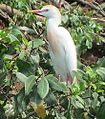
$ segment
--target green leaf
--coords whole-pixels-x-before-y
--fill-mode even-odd
[[[50,92],[49,93],[46,98],[45,103],[46,101],[47,105],[52,105],[57,103],[57,100],[54,94]]]
[[[25,95],[28,95],[31,91],[35,83],[35,79],[36,79],[34,75],[30,75],[32,76],[29,76],[25,82]]]
[[[69,18],[67,14],[63,16],[62,15],[62,20],[64,24],[68,21]]]
[[[81,104],[84,105],[85,104],[83,99],[79,96],[76,96],[76,97]]]
[[[16,111],[21,112],[22,112],[22,101],[23,101],[25,96],[24,91],[24,89],[22,89],[14,98],[14,106]]]
[[[84,109],[84,101],[82,100],[83,99],[78,96],[74,97],[76,96],[72,96],[71,99],[71,103],[76,109],[81,108],[79,109]],[[77,99],[78,99],[78,100],[77,101]]]
[[[27,106],[29,102],[29,97],[26,97],[25,94],[24,88],[22,88],[19,92],[14,98],[14,100],[15,110],[16,110],[21,113],[22,111],[27,109]]]
[[[34,40],[29,42],[28,47],[30,49],[38,48],[40,46],[44,45],[46,43],[41,39],[34,39]]]
[[[95,71],[101,76],[104,81],[105,79],[105,68],[103,67],[98,67],[100,68]]]
[[[98,93],[94,92],[92,95],[93,98],[92,103],[92,108],[95,109],[100,105],[100,102],[98,100],[98,95],[99,97]]]
[[[67,96],[62,96],[60,99],[61,106],[65,109],[67,109],[69,104],[69,100],[68,100]]]
[[[100,85],[101,85],[105,86],[105,82],[100,81],[100,82],[97,83]]]
[[[37,88],[36,84],[35,86],[34,84],[33,90],[31,94],[30,99],[31,102],[35,102],[36,105],[39,105],[40,104],[42,100],[38,93]]]
[[[23,60],[26,55],[26,52],[23,50],[21,50],[21,51],[18,58],[22,60]]]
[[[50,75],[46,76],[46,78],[47,79],[49,83],[51,88],[57,91],[63,92],[67,92],[68,89],[67,88],[66,82],[59,82],[57,78],[56,79],[53,75]]]
[[[28,44],[28,40],[24,37],[22,40],[27,47]]]
[[[37,90],[39,95],[42,99],[46,97],[49,91],[49,85],[48,81],[44,78],[41,80],[40,81],[38,85]]]
[[[23,73],[19,72],[18,73],[17,71],[16,76],[21,82],[25,83],[28,77],[26,77]]]
[[[34,55],[31,55],[31,59],[32,58],[34,63],[38,64],[40,60],[39,54],[38,53]]]
[[[103,102],[100,106],[99,110],[97,114],[98,119],[105,119],[105,102]]]
[[[54,77],[50,77],[48,80],[49,84],[51,88],[57,91],[61,91],[58,85],[58,80]]]
[[[84,106],[78,101],[76,101],[75,105],[79,108],[84,109]]]
[[[30,72],[32,71],[31,66],[31,64],[30,63],[20,59],[17,59],[17,63],[16,61],[19,72],[25,73]]]
[[[66,91],[67,93],[68,89],[66,83],[67,82],[59,82],[58,85],[61,91],[65,93]]]
[[[88,47],[88,49],[91,49],[92,48],[92,41],[89,41],[89,39],[88,40],[86,40],[86,46]],[[90,38],[92,38],[90,37]],[[89,36],[89,35],[88,35]],[[88,38],[89,38],[89,37]]]
[[[9,38],[11,43],[15,42],[19,42],[19,40],[12,34],[8,34],[7,37]]]
[[[99,97],[102,103],[105,102],[105,97],[103,96],[101,96]]]
[[[14,25],[11,29],[10,33],[17,37],[17,36],[22,34],[20,30],[15,26]]]
[[[32,75],[28,77],[27,77],[23,74],[19,72],[17,72],[16,75],[19,80],[25,84],[25,95],[28,95],[31,91],[35,83],[34,83],[36,78],[34,77],[36,76]]]
[[[8,61],[12,60],[13,56],[11,55],[5,54],[4,56],[4,60],[8,60]]]
[[[73,95],[71,98],[71,104],[76,108],[77,108],[76,101],[75,97]]]
[[[6,78],[7,72],[0,72],[0,84],[2,84],[3,83],[5,78]]]
[[[97,61],[97,65],[100,67],[105,67],[105,56],[104,56]]]

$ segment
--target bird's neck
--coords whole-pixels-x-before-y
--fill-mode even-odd
[[[47,30],[50,28],[58,27],[59,26],[61,22],[61,18],[55,18],[57,17],[48,19],[47,24]]]
[[[49,43],[50,49],[55,55],[58,51],[59,53],[59,50],[57,40],[58,40],[57,37],[56,33],[58,32],[58,28],[61,21],[60,19],[53,18],[49,19],[48,18],[47,25],[47,38]]]

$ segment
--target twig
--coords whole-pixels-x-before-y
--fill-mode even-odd
[[[105,23],[105,19],[93,18],[90,19],[95,20],[99,22]]]
[[[49,45],[49,41],[48,43],[47,38],[44,38],[45,43]]]
[[[22,13],[22,12],[16,9],[12,8],[11,7],[6,5],[7,4],[1,4],[0,6],[0,10],[2,10],[5,14],[5,11],[8,15],[9,16],[13,15],[13,14],[17,15],[17,18],[22,19],[23,18]],[[42,21],[44,19],[40,16],[36,16],[38,20]]]
[[[22,18],[22,12],[18,11],[20,10],[14,9],[13,9],[9,6],[5,4],[0,4],[0,9],[4,12],[5,12],[11,16],[12,14],[16,14],[19,18]]]
[[[19,29],[22,31],[26,32],[30,34],[38,34],[34,31],[36,30],[34,30],[25,26],[21,27],[23,26],[19,26]]]
[[[105,37],[105,33],[100,33],[101,36]]]
[[[61,6],[65,7],[64,8],[69,10],[71,7],[71,5],[66,1],[62,1],[61,4]],[[51,4],[51,0],[43,0],[43,1],[49,3],[47,4]],[[57,7],[59,6],[57,4],[53,4]]]
[[[8,20],[8,21],[13,23],[14,24],[16,23],[8,16],[10,15],[8,15],[0,9],[0,15],[4,18]]]
[[[43,74],[44,73],[42,73],[37,77],[36,81],[40,80],[39,79],[39,77],[40,79]]]
[[[35,25],[36,24],[32,23],[32,26],[37,35],[39,34],[37,30],[35,29]]]
[[[21,30],[26,32],[30,34],[38,34],[35,32],[36,31],[32,29],[25,26],[22,27],[22,26],[17,27]],[[10,18],[12,17],[8,17],[10,16],[4,12],[0,9],[0,14],[3,18],[7,19],[7,20],[15,25],[15,22]]]
[[[34,110],[33,112],[30,112],[30,113],[26,115],[27,116],[21,119],[28,119],[29,117],[34,115],[35,114]]]
[[[70,10],[72,8],[70,4],[66,1],[64,1],[63,7],[66,9]]]
[[[93,9],[97,10],[98,11],[102,14],[101,15],[105,16],[105,12],[101,9],[100,8],[98,4],[98,7],[92,3],[86,2],[88,1],[81,0],[77,0],[77,2],[79,2],[92,8]]]
[[[82,99],[85,99],[92,98],[92,96],[88,96],[86,97],[82,97]]]
[[[100,4],[94,1],[92,2],[97,5],[99,8],[100,12],[104,17],[105,15],[105,13],[101,6],[99,5]]]

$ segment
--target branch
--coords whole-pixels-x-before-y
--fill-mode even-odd
[[[25,26],[19,26],[19,28],[20,30],[30,34],[37,34],[34,30]]]
[[[33,112],[30,112],[30,113],[26,115],[27,116],[21,119],[27,119],[31,116],[35,115],[35,114],[34,110]]]
[[[14,15],[13,14],[17,15],[18,18],[21,19],[23,18],[22,13],[22,12],[16,9],[12,8],[11,7],[6,5],[7,4],[0,4],[0,15],[4,18],[8,20],[9,22],[12,21],[13,23],[13,21],[10,16]],[[43,21],[43,17],[36,15],[36,17],[38,20],[39,21]]]
[[[95,10],[99,11],[101,15],[105,16],[105,13],[100,7],[98,3],[98,6],[97,6],[92,3],[86,2],[88,1],[81,0],[77,0],[77,2],[81,3],[90,7]],[[96,2],[95,1],[95,3],[96,3]]]
[[[19,17],[17,18],[22,18],[22,12],[18,11],[20,10],[14,9],[13,9],[9,6],[5,4],[0,4],[0,9],[4,12],[5,12],[11,16],[13,14],[15,14]]]
[[[9,17],[9,15],[4,12],[0,9],[0,14],[3,18],[8,20],[8,21],[13,23],[14,24],[15,24],[13,20]]]
[[[71,8],[70,4],[66,1],[60,1],[61,6],[62,6],[66,9],[70,9]],[[43,1],[49,3],[47,4],[52,4],[52,0],[43,0]],[[57,4],[58,3],[55,3],[53,4],[57,7],[59,7]],[[59,4],[59,0],[58,1]]]
[[[105,19],[97,18],[90,18],[93,20],[97,20],[95,21],[100,22],[104,24],[105,23]]]
[[[64,5],[63,3],[64,8],[70,10],[71,9],[71,5],[66,1],[64,1]]]
[[[100,33],[101,36],[105,37],[105,33]]]

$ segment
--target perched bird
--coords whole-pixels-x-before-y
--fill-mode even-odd
[[[42,8],[43,9],[36,10],[32,10],[29,12],[34,13],[39,14],[39,15],[47,17],[47,36],[49,44],[49,51],[50,55],[53,65],[55,71],[57,75],[60,75],[62,79],[63,79],[67,82],[68,86],[69,86],[73,78],[73,71],[76,71],[77,69],[77,61],[76,48],[71,36],[69,32],[63,27],[59,26],[61,22],[61,15],[59,11],[59,9],[52,5],[47,5]]]

